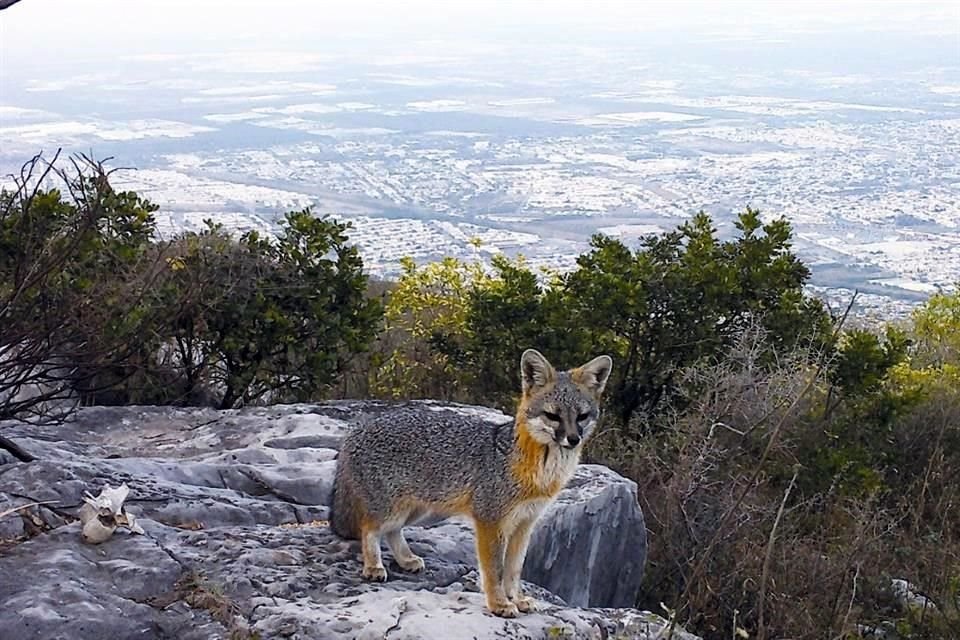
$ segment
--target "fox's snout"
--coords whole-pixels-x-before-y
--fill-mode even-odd
[[[562,421],[555,431],[555,440],[560,446],[568,448],[574,448],[578,446],[582,440],[583,430],[582,426],[578,422],[572,421]]]
[[[579,445],[580,441],[580,436],[575,434],[565,436],[559,441],[559,445],[570,448],[574,448]]]

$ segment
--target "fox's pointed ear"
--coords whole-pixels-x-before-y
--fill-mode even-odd
[[[554,368],[544,356],[534,349],[528,349],[522,353],[521,362],[522,389],[525,396],[533,390],[546,385],[554,379],[556,373]]]
[[[573,373],[573,378],[578,382],[588,387],[597,395],[601,394],[604,389],[612,370],[613,361],[611,357],[607,355],[601,355],[578,368]]]

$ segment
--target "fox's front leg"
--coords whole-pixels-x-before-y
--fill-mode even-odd
[[[504,587],[506,540],[498,523],[475,520],[475,527],[476,542],[478,561],[488,608],[496,615],[509,618],[516,617],[519,613],[518,607],[507,598]]]
[[[532,518],[520,522],[511,534],[507,545],[505,563],[505,574],[504,585],[507,598],[513,602],[520,611],[525,613],[535,611],[536,607],[535,600],[524,595],[520,588],[520,580],[526,554],[530,539],[536,520]]]

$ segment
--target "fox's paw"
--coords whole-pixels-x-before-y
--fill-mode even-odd
[[[513,603],[520,612],[527,613],[535,612],[537,608],[536,600],[530,597],[521,595],[513,599]]]
[[[377,567],[363,567],[362,576],[365,580],[379,582],[385,582],[387,578],[387,574],[386,570],[382,565]]]
[[[519,610],[516,604],[506,599],[505,601],[488,604],[488,607],[492,613],[498,616],[506,618],[516,618],[519,614]]]
[[[425,567],[424,559],[419,556],[411,555],[410,557],[402,559],[397,558],[396,560],[398,565],[405,571],[415,573],[422,571]]]

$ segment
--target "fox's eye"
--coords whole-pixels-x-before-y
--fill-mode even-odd
[[[544,412],[544,417],[548,420],[554,422],[558,422],[560,421],[560,417],[558,414],[549,412]]]
[[[583,422],[587,420],[590,416],[590,412],[586,412],[578,414],[577,419],[578,422]]]

